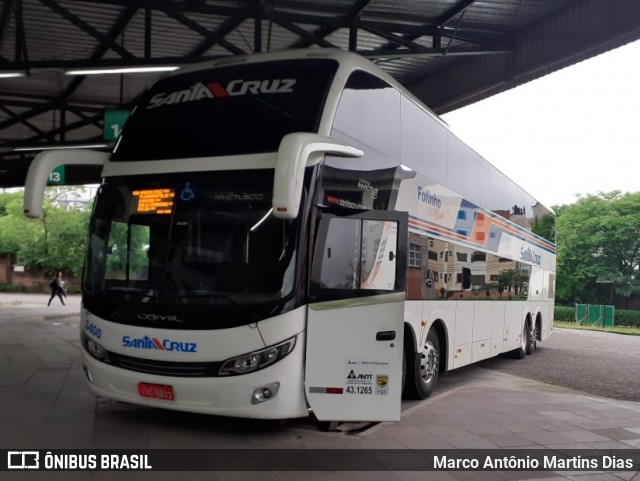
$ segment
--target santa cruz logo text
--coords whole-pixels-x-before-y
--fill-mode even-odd
[[[123,336],[122,341],[122,345],[126,348],[145,349],[165,351],[184,352],[197,352],[197,344],[192,342],[185,342],[175,341],[168,339],[159,339],[146,336],[139,338],[135,338],[128,336]]]
[[[251,94],[268,94],[289,93],[293,92],[293,87],[296,83],[296,79],[279,79],[249,80],[237,79],[229,82],[226,87],[219,83],[213,82],[206,84],[199,82],[187,89],[171,92],[164,92],[154,95],[149,101],[147,109],[156,108],[165,105],[170,105],[179,103],[197,101],[206,98],[216,98],[236,96]]]

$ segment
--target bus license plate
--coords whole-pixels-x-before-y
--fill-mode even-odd
[[[138,389],[140,396],[148,398],[158,399],[165,400],[174,400],[174,396],[173,387],[169,385],[165,385],[146,383],[142,382],[138,384]]]

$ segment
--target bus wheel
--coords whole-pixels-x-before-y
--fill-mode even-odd
[[[440,367],[440,341],[437,333],[433,328],[428,333],[423,352],[415,354],[414,361],[411,366],[407,365],[406,382],[406,387],[407,397],[414,399],[424,399],[430,396],[436,386]]]
[[[530,340],[529,342],[530,336],[530,325],[529,321],[525,321],[523,328],[520,345],[520,347],[512,351],[511,352],[512,356],[517,359],[523,359],[527,353],[529,346]]]
[[[406,387],[407,365],[407,357],[406,346],[404,346],[403,349],[402,364],[401,385],[403,395],[404,395]]]
[[[530,355],[534,353],[536,351],[537,347],[538,325],[537,321],[531,328],[529,331],[529,341],[527,345],[527,354]]]
[[[337,431],[338,426],[339,422],[337,421],[317,421],[320,431],[325,432],[333,432]]]

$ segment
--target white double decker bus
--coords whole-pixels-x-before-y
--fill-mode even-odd
[[[452,134],[446,125],[392,78],[365,59],[348,52],[314,49],[236,57],[183,69],[152,84],[132,113],[111,154],[76,150],[42,152],[32,163],[26,182],[25,213],[38,217],[47,176],[60,164],[101,164],[103,179],[95,198],[82,283],[82,361],[89,390],[100,397],[160,408],[250,418],[297,418],[313,414],[320,420],[399,420],[401,395],[423,399],[432,392],[441,370],[451,370],[509,351],[520,357],[531,352],[552,330],[555,259],[551,213]]]

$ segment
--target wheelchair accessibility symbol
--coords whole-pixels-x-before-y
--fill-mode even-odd
[[[187,182],[183,188],[180,193],[180,200],[186,202],[193,201],[196,197],[196,193],[197,189],[192,187],[191,186],[191,182]]]

